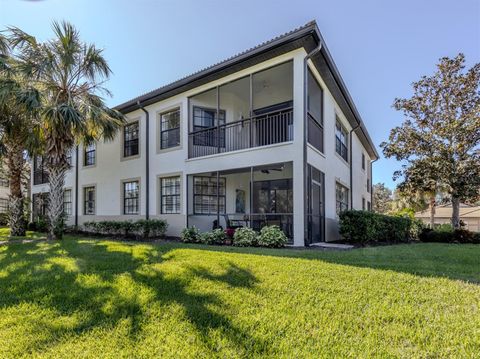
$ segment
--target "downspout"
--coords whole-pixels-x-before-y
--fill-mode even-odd
[[[145,157],[145,169],[146,167],[145,180],[146,193],[145,206],[146,206],[145,211],[145,217],[148,221],[149,217],[149,112],[142,106],[140,101],[137,101],[137,104],[140,109],[145,113],[146,117],[146,137],[145,142],[146,146]]]
[[[356,126],[351,129],[349,133],[349,160],[350,176],[350,209],[353,209],[353,154],[352,147],[353,143],[352,136],[355,131],[360,127],[361,123],[359,121]]]
[[[78,185],[79,181],[79,149],[78,144],[75,149],[75,200],[75,227],[76,231],[78,228],[78,210],[79,204],[78,200],[79,196],[79,189]]]
[[[308,60],[309,60],[318,53],[319,53],[322,47],[321,41],[320,40],[318,46],[309,53],[308,53],[304,59],[304,91],[303,96],[304,104],[304,115],[303,148],[303,177],[304,185],[303,189],[304,211],[304,244],[308,245],[307,241],[308,237],[308,218],[307,214],[308,212],[309,204],[307,200],[307,190],[308,186],[307,179],[307,171],[308,167],[307,158],[308,125]]]

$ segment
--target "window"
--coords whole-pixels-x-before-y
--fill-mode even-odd
[[[63,211],[65,216],[67,216],[67,217],[72,215],[72,190],[70,189],[65,189],[64,192]]]
[[[370,178],[367,178],[367,193],[370,193]]]
[[[362,170],[365,170],[365,162],[366,162],[365,158],[365,154],[363,152],[362,154]]]
[[[180,213],[180,176],[175,177],[161,178],[161,214],[176,214]]]
[[[225,127],[220,127],[220,131],[219,134],[215,127],[225,125],[225,111],[220,109],[218,119],[216,109],[211,109],[195,106],[193,109],[193,131],[195,132],[203,130],[202,134],[194,137],[194,145],[210,146],[215,147],[225,147]]]
[[[365,202],[366,202],[365,198],[362,197],[362,210],[365,210],[366,208]]]
[[[38,219],[42,219],[46,217],[48,206],[49,194],[45,192],[43,193],[36,193],[32,195],[32,216],[34,221]]]
[[[367,203],[367,207],[368,211],[371,211],[371,203],[369,200]]]
[[[70,169],[72,166],[72,150],[69,150],[66,155],[66,159]]]
[[[123,182],[123,202],[124,214],[139,214],[139,181],[129,181],[127,182]]]
[[[217,214],[217,177],[196,177],[193,178],[194,182],[194,214]],[[225,205],[226,201],[225,196],[225,191],[226,183],[225,178],[219,178],[218,195],[219,213],[225,213]]]
[[[293,213],[293,179],[280,179],[278,180],[255,181],[253,184],[253,213],[279,213],[288,214]]]
[[[95,213],[95,189],[94,185],[89,187],[85,187],[84,190],[84,214],[87,215],[94,215]]]
[[[8,209],[9,200],[4,198],[1,198],[0,201],[0,213],[7,213]]]
[[[347,131],[345,129],[341,124],[337,118],[335,129],[335,135],[336,139],[335,141],[336,147],[336,151],[344,160],[348,162],[348,145],[347,141],[348,137]]]
[[[139,122],[135,122],[130,124],[129,124],[124,127],[124,151],[123,156],[126,157],[134,156],[139,154]]]
[[[90,166],[95,165],[96,155],[96,146],[94,142],[93,144],[85,145],[84,158],[84,166]]]
[[[175,109],[175,110],[164,113],[161,115],[160,124],[161,125],[160,132],[161,130],[160,136],[161,140],[160,148],[163,149],[179,146],[180,144],[180,109]]]
[[[320,151],[324,151],[323,139],[324,135],[323,122],[323,93],[322,89],[314,77],[310,69],[308,72],[308,94],[307,99],[308,121],[308,142]]]
[[[7,187],[8,189],[9,185],[9,180],[7,178],[1,177],[0,178],[0,186],[3,187]]]
[[[34,185],[38,185],[48,183],[48,176],[47,172],[45,168],[45,162],[43,156],[35,156],[33,163],[34,171]]]
[[[339,214],[339,213],[348,209],[348,205],[349,189],[344,186],[338,183],[336,183],[336,213]]]

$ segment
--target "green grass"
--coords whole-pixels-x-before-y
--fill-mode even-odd
[[[318,357],[476,357],[480,351],[480,246],[431,244],[404,245],[359,249],[346,252],[326,252],[307,250],[244,249],[176,244],[140,244],[68,238],[61,242],[36,241],[29,243],[11,242],[0,246],[0,357],[92,357],[128,358],[137,357],[186,357],[190,358],[233,357],[281,357],[285,358]]]
[[[10,237],[10,229],[5,227],[0,227],[0,241],[14,240],[33,239],[39,239],[46,238],[46,234],[32,231],[27,231],[25,237]]]

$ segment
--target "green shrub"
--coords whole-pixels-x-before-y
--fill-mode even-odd
[[[133,223],[134,227],[133,229],[135,233],[145,239],[151,238],[162,237],[165,235],[166,230],[168,226],[167,222],[164,220],[156,219],[152,219],[146,220],[142,219],[137,221]]]
[[[8,213],[0,213],[0,226],[6,226],[8,225],[9,217]]]
[[[199,243],[200,241],[200,234],[198,229],[194,226],[190,227],[188,227],[183,229],[181,233],[181,238],[183,242],[188,243]]]
[[[212,231],[206,232],[205,232],[200,235],[200,242],[206,244],[211,244],[209,245],[216,244],[224,244],[227,238],[226,234],[225,233],[222,229],[218,228]]]
[[[275,225],[266,226],[261,229],[260,234],[258,238],[258,243],[260,246],[280,248],[285,246],[288,241],[288,239],[284,233],[279,226]]]
[[[141,219],[134,222],[130,221],[101,221],[97,222],[91,221],[83,223],[83,227],[86,232],[99,235],[110,235],[126,237],[131,237],[134,235],[145,239],[165,236],[164,235],[168,226],[167,221],[158,219],[148,220]]]
[[[443,223],[445,224],[440,224],[434,227],[435,232],[436,231],[443,232],[448,232],[452,233],[454,229],[452,225],[448,223]]]
[[[258,236],[256,232],[252,229],[247,227],[237,228],[236,230],[233,237],[233,245],[236,246],[256,246],[258,243]]]
[[[420,235],[425,227],[425,225],[423,221],[419,219],[415,218],[414,218],[412,219],[411,220],[411,224],[410,231],[409,235],[411,240],[418,240]]]
[[[463,229],[456,229],[451,231],[441,230],[437,229],[433,230],[429,228],[425,228],[422,232],[419,239],[423,242],[453,243],[476,244],[480,244],[480,233],[476,233]]]
[[[411,239],[412,220],[407,217],[393,216],[389,216],[367,211],[351,210],[340,213],[340,233],[345,242],[363,244],[374,242],[406,242]]]

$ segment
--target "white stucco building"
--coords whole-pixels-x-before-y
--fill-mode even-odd
[[[66,178],[65,209],[72,225],[94,220],[114,219],[165,218],[169,223],[168,234],[175,236],[186,226],[194,225],[205,231],[217,225],[225,227],[250,226],[258,230],[266,224],[277,224],[288,234],[293,245],[302,246],[321,241],[332,241],[338,238],[337,212],[343,208],[369,209],[371,202],[371,163],[379,156],[315,23],[311,23],[196,73],[117,106],[128,117],[128,123],[113,142],[101,142],[87,148],[80,146],[72,151],[72,167]],[[48,193],[48,182],[42,172],[41,157],[33,165],[32,188],[35,215],[42,211],[41,204],[42,193]]]

